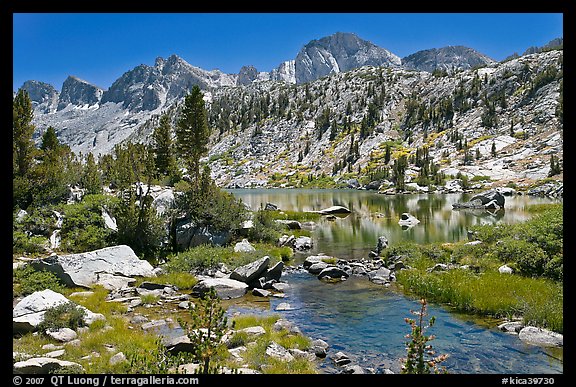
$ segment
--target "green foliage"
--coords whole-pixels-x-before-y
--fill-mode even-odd
[[[82,187],[85,189],[87,194],[102,194],[102,179],[93,155],[92,153],[88,153],[81,180]]]
[[[34,235],[30,236],[23,232],[19,231],[13,231],[12,235],[13,237],[13,253],[24,253],[34,255],[45,252],[48,245],[49,247],[49,243],[47,238],[43,236]]]
[[[156,210],[152,205],[153,198],[147,192],[136,201],[136,193],[131,189],[124,195],[125,198],[122,205],[118,206],[116,213],[116,218],[118,230],[117,237],[118,244],[125,244],[131,247],[137,255],[149,260],[156,258],[156,254],[161,247],[165,235],[164,224],[162,220],[157,214]]]
[[[172,135],[172,129],[169,114],[165,114],[161,116],[159,126],[155,128],[152,137],[153,141],[152,150],[154,154],[156,170],[160,176],[170,176],[171,180],[176,181],[179,179],[179,173],[176,160],[174,153]]]
[[[235,232],[240,229],[242,224],[248,217],[248,212],[241,200],[236,198],[232,194],[222,190],[216,186],[210,177],[210,169],[205,165],[201,178],[200,184],[198,188],[191,187],[180,195],[176,197],[175,204],[176,212],[182,214],[197,227],[206,227],[215,232]]]
[[[201,270],[206,269],[215,268],[218,263],[226,263],[232,260],[233,249],[229,247],[225,247],[205,245],[201,245],[176,254],[172,254],[167,257],[168,261],[164,267],[167,273],[187,272],[191,272],[197,269]]]
[[[81,202],[63,206],[61,208],[64,218],[61,230],[61,249],[70,253],[90,251],[110,246],[116,244],[116,232],[106,227],[102,215],[102,208],[106,207],[110,212],[114,213],[119,202],[117,198],[104,195],[85,195]]]
[[[408,165],[408,162],[406,156],[402,155],[394,161],[393,170],[393,180],[398,191],[401,191],[405,189],[405,171]]]
[[[38,329],[39,331],[52,330],[56,330],[62,328],[69,328],[74,330],[77,328],[85,325],[84,319],[86,314],[85,310],[74,303],[70,301],[65,303],[59,304],[55,307],[49,308],[45,312],[43,321],[39,324]]]
[[[252,221],[253,221],[253,227],[248,232],[248,236],[249,240],[258,242],[275,243],[280,236],[283,228],[284,227],[275,221],[278,212],[261,209],[254,213]]]
[[[219,373],[220,367],[214,364],[215,356],[218,352],[219,348],[223,346],[221,340],[227,328],[227,318],[225,315],[225,311],[220,305],[220,301],[213,287],[196,302],[196,307],[191,310],[191,321],[189,324],[181,321],[181,324],[186,331],[189,338],[194,347],[193,358],[200,363],[199,374],[212,374]]]
[[[405,318],[406,323],[410,325],[412,332],[405,337],[411,340],[406,342],[407,356],[402,367],[402,374],[414,374],[447,373],[446,367],[438,368],[438,364],[444,361],[449,357],[446,354],[435,356],[435,352],[429,343],[436,337],[433,335],[426,335],[425,330],[432,327],[435,322],[435,316],[431,317],[428,321],[428,325],[425,325],[424,319],[427,314],[426,307],[427,303],[425,299],[420,299],[421,307],[420,311],[411,311],[411,313],[417,316],[417,320],[410,318]]]
[[[32,166],[32,161],[36,151],[32,137],[35,127],[32,123],[33,115],[32,103],[27,92],[20,88],[13,101],[13,177],[25,177]]]
[[[285,329],[275,330],[273,326],[280,317],[279,315],[258,316],[249,314],[245,314],[233,317],[232,323],[235,329],[238,330],[249,327],[262,326],[266,332],[249,342],[250,338],[246,335],[239,332],[234,335],[230,347],[240,345],[244,345],[248,348],[242,354],[245,363],[252,369],[261,369],[264,374],[314,374],[318,372],[315,362],[304,358],[297,358],[288,362],[276,359],[265,354],[266,349],[272,341],[286,348],[296,348],[305,351],[310,348],[310,339],[302,334],[296,334]]]
[[[177,356],[169,354],[162,342],[162,338],[157,338],[154,344],[146,352],[138,348],[134,348],[127,353],[128,367],[127,374],[168,374],[174,372],[171,370],[179,368],[177,367],[184,363],[182,356]]]
[[[176,145],[178,152],[187,164],[189,172],[194,179],[194,184],[197,188],[200,178],[200,159],[208,151],[207,147],[210,135],[210,128],[208,124],[203,95],[199,87],[195,84],[190,93],[186,95],[183,107],[175,127],[176,139]]]
[[[70,296],[76,303],[83,306],[94,313],[102,313],[108,319],[112,316],[125,313],[127,309],[126,305],[118,302],[108,302],[107,297],[110,292],[100,285],[98,285],[92,288],[92,294],[86,297],[74,296]],[[97,322],[92,323],[97,325]]]
[[[194,285],[198,282],[197,278],[193,274],[186,272],[170,272],[155,277],[149,278],[145,278],[141,281],[150,281],[156,283],[165,284],[169,284],[173,285],[180,290],[188,290],[192,289]]]
[[[99,159],[99,166],[103,175],[103,181],[120,190],[128,189],[133,183],[145,181],[154,175],[154,160],[153,155],[148,146],[141,143],[123,142],[124,143],[115,145],[112,153],[104,155]]]
[[[405,290],[431,301],[448,304],[457,310],[469,313],[475,313],[497,317],[510,318],[517,316],[523,316],[525,321],[537,326],[541,326],[559,332],[563,331],[563,285],[544,278],[528,278],[514,274],[510,275],[501,274],[495,269],[478,274],[469,270],[459,269],[454,269],[443,272],[436,272],[428,273],[425,268],[415,268],[410,270],[403,270],[397,273],[397,280],[403,286]]]
[[[13,271],[13,291],[15,295],[24,296],[31,294],[37,291],[48,289],[61,293],[64,289],[64,285],[56,275],[47,271],[39,271],[35,270],[30,266],[28,265],[23,268],[18,268]]]

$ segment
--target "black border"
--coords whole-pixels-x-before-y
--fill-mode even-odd
[[[328,2],[287,3],[283,2],[237,2],[227,3],[203,1],[165,2],[160,6],[153,2],[124,2],[101,0],[97,2],[47,1],[30,0],[26,1],[0,1],[1,16],[0,27],[5,44],[1,46],[8,49],[8,37],[12,37],[13,29],[12,13],[84,13],[88,12],[103,13],[195,13],[199,12],[230,13],[422,13],[452,13],[456,12],[469,13],[564,13],[564,45],[571,46],[574,33],[565,31],[573,28],[575,18],[571,1],[549,0],[535,3],[525,1],[519,3],[489,0],[453,3],[440,1],[417,4],[413,2],[355,2],[349,1],[342,4],[336,1]],[[563,336],[569,340],[565,347],[564,358],[567,366],[561,375],[516,374],[461,374],[439,375],[332,375],[237,375],[233,378],[227,375],[195,375],[199,380],[199,385],[236,382],[239,377],[242,383],[256,383],[264,381],[302,383],[316,383],[324,381],[340,381],[356,383],[371,382],[396,382],[404,385],[409,383],[418,384],[428,381],[433,383],[462,385],[467,382],[480,383],[487,385],[503,385],[502,378],[554,378],[554,385],[563,385],[565,374],[571,374],[571,332],[568,327]],[[7,128],[10,102],[12,87],[2,89],[2,96],[7,99],[2,105]],[[11,346],[3,345],[7,359],[2,362],[6,367],[6,378],[13,378],[9,350]],[[573,80],[570,72],[572,65],[569,54],[564,59],[564,72],[569,85],[573,85]],[[564,174],[569,176],[571,170],[569,157],[564,153]],[[569,129],[573,114],[570,106],[565,112],[565,123]],[[11,213],[6,205],[4,219],[8,219],[10,234],[12,228]],[[569,200],[565,205],[565,213],[569,215],[575,213],[570,210],[571,204]],[[6,297],[5,311],[12,306],[12,299]],[[103,375],[79,375],[77,376],[99,377],[101,387]],[[565,95],[571,96],[573,88],[565,87]],[[11,287],[6,286],[6,294],[11,294]],[[10,39],[10,54],[13,49],[12,39]],[[49,378],[45,378],[44,385],[49,385]],[[566,284],[571,282],[569,276],[564,286],[568,290]],[[6,279],[6,285],[10,284],[12,279]],[[8,158],[11,150],[4,153]],[[284,8],[288,3],[292,9]],[[570,263],[571,255],[566,254]],[[12,59],[9,66],[13,70]],[[570,268],[564,273],[572,273]],[[6,80],[5,85],[12,85]],[[8,77],[5,69],[3,75]]]

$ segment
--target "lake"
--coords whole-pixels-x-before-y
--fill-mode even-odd
[[[306,254],[297,254],[292,264],[297,265],[309,254],[322,253],[344,259],[367,258],[370,251],[375,249],[378,237],[385,235],[391,246],[404,240],[424,244],[434,242],[455,242],[467,239],[467,230],[471,225],[522,222],[531,216],[526,210],[527,205],[560,202],[555,199],[518,195],[506,197],[505,209],[496,212],[461,210],[452,210],[452,203],[468,201],[472,194],[430,194],[384,195],[368,191],[348,190],[250,189],[252,190],[229,190],[255,211],[270,202],[287,211],[314,211],[336,205],[348,207],[353,213],[335,220],[321,219],[312,232],[313,248]],[[321,282],[314,276],[304,271],[285,274],[282,279],[291,285],[284,299],[262,299],[248,295],[228,305],[228,313],[279,314],[297,324],[304,334],[314,339],[321,338],[330,344],[329,355],[342,350],[356,363],[380,373],[385,368],[400,373],[401,358],[406,355],[404,336],[411,331],[403,318],[412,317],[410,310],[419,310],[419,302],[395,286],[388,288],[376,285],[361,277],[350,277],[347,281],[331,284]],[[429,303],[428,314],[436,318],[436,324],[427,332],[438,336],[431,343],[438,354],[445,353],[450,356],[444,364],[450,373],[505,373],[544,374],[563,373],[563,349],[548,349],[525,344],[515,335],[500,332],[496,327],[499,321],[457,313],[444,306]],[[421,221],[416,226],[408,228],[399,225],[400,215],[406,211]],[[324,373],[337,373],[337,368],[328,357],[320,365]],[[281,302],[287,302],[295,309],[276,312],[275,307]]]

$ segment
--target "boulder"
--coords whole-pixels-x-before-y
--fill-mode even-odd
[[[159,215],[163,215],[166,211],[172,207],[175,199],[174,193],[172,189],[166,189],[153,199],[152,205],[156,210]]]
[[[294,235],[283,235],[279,238],[278,242],[278,246],[290,246],[294,247],[295,238]]]
[[[389,243],[387,238],[384,236],[379,236],[378,239],[377,243],[376,252],[377,256],[379,256],[384,248],[387,248]]]
[[[320,261],[309,266],[307,270],[308,270],[308,272],[312,274],[317,275],[323,270],[327,268],[329,265],[328,263]]]
[[[280,360],[284,362],[288,362],[294,360],[294,358],[287,349],[276,343],[276,342],[272,341],[268,346],[265,351],[266,355]]]
[[[123,277],[130,277],[135,276],[150,277],[154,277],[153,268],[148,261],[139,259],[131,248],[126,245],[118,245],[89,252],[65,255],[56,255],[45,258],[32,261],[31,265],[38,270],[47,270],[56,274],[63,282],[69,286],[91,287],[101,281],[100,277],[104,277],[104,282],[113,283],[112,278],[116,276]],[[125,281],[120,281],[119,283],[111,286],[118,286]]]
[[[520,321],[508,321],[498,325],[498,329],[499,329],[504,332],[515,334],[517,334],[524,328],[524,324]]]
[[[195,352],[196,346],[191,342],[190,338],[186,335],[182,335],[175,337],[168,337],[162,336],[162,343],[168,352],[174,355],[181,352]]]
[[[266,203],[264,210],[271,211],[276,211],[280,208],[276,205],[268,202],[269,203]]]
[[[315,339],[317,340],[313,340],[310,344],[310,351],[314,353],[317,357],[324,358],[326,357],[329,346],[324,340],[320,339]]]
[[[351,360],[348,355],[340,351],[333,355],[335,364],[338,366],[342,366],[351,363]]]
[[[276,220],[276,222],[285,226],[289,229],[292,230],[297,230],[302,229],[302,224],[299,222],[295,220],[284,220],[278,219],[280,220]]]
[[[306,269],[307,269],[311,266],[316,263],[323,262],[323,259],[330,258],[332,258],[331,257],[323,255],[317,255],[315,256],[310,256],[306,257],[303,263],[303,267]]]
[[[35,331],[37,327],[44,319],[44,315],[47,309],[52,308],[65,303],[70,302],[66,297],[59,293],[47,289],[42,291],[36,292],[23,298],[13,309],[13,333],[21,333]],[[105,318],[102,314],[93,312],[82,306],[78,306],[85,311],[85,315],[84,319],[87,324],[91,324],[94,321]]]
[[[62,368],[68,368],[72,367],[76,370],[81,371],[85,370],[80,364],[73,362],[61,360],[49,357],[40,357],[36,358],[32,358],[27,360],[14,363],[13,368],[13,374],[47,374]]]
[[[210,288],[214,288],[219,298],[224,299],[229,299],[238,298],[244,296],[248,288],[247,284],[243,282],[228,278],[216,278],[199,276],[197,284],[193,287],[192,291],[195,296],[203,296]]]
[[[331,206],[331,207],[317,211],[312,211],[319,213],[323,215],[338,214],[350,214],[351,212],[348,208],[341,206]]]
[[[529,344],[546,347],[563,347],[563,335],[546,329],[532,326],[526,326],[520,330],[519,335],[519,339]]]
[[[62,328],[55,330],[48,330],[47,329],[46,334],[55,340],[64,343],[69,342],[77,338],[78,337],[77,333],[73,330],[65,327],[66,328]]]
[[[256,249],[251,245],[247,239],[243,239],[242,241],[235,244],[234,249],[235,252],[249,253],[255,251]]]
[[[317,277],[321,280],[327,277],[329,277],[332,279],[341,279],[342,277],[346,278],[350,277],[348,273],[342,269],[336,266],[328,266],[319,273]]]
[[[376,270],[370,271],[366,274],[371,282],[381,285],[387,284],[387,283],[391,282],[391,271],[384,267],[380,268]]]
[[[301,251],[311,249],[313,244],[311,238],[306,236],[300,236],[294,240],[294,249]]]
[[[252,327],[247,327],[239,330],[236,332],[241,332],[246,334],[251,339],[256,337],[261,336],[266,334],[266,330],[261,326],[250,326]]]
[[[248,264],[234,269],[230,275],[230,279],[240,281],[248,284],[254,281],[260,277],[268,268],[270,260],[270,256],[264,256],[264,257]]]
[[[280,331],[285,330],[289,332],[291,334],[300,334],[302,333],[300,329],[291,321],[281,318],[274,323],[273,328],[274,331]]]
[[[285,311],[294,310],[294,309],[290,304],[286,302],[282,302],[277,305],[275,309],[277,311]]]
[[[497,189],[492,190],[481,193],[474,196],[467,202],[460,203],[456,203],[452,204],[454,209],[464,208],[481,209],[499,209],[504,208],[505,202],[505,198]]]
[[[269,297],[271,294],[271,292],[267,290],[260,288],[254,288],[252,291],[252,295],[260,297]]]
[[[398,225],[412,227],[421,222],[414,216],[409,213],[401,213],[401,218],[398,223],[400,224]]]
[[[176,243],[179,249],[181,250],[206,244],[216,246],[222,246],[228,243],[231,238],[231,233],[226,231],[219,232],[213,230],[209,227],[201,227],[186,219],[180,219],[176,225]]]
[[[284,266],[284,264],[281,260],[272,267],[267,270],[264,274],[264,278],[266,282],[273,280],[276,281],[280,281]]]

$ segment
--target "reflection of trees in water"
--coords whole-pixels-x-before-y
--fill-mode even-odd
[[[253,190],[239,190],[239,196],[254,209],[258,209],[260,205],[269,202],[276,204],[282,210],[305,211],[318,210],[335,205],[345,206],[353,212],[346,217],[330,221],[324,218],[318,221],[318,226],[312,235],[315,245],[313,252],[322,252],[344,258],[365,258],[369,252],[375,248],[379,236],[385,235],[391,244],[409,241],[423,244],[435,242],[449,242],[465,240],[468,229],[474,225],[505,221],[511,223],[522,221],[530,217],[524,210],[529,203],[544,203],[551,202],[540,198],[520,196],[506,198],[505,211],[452,210],[452,203],[465,201],[470,198],[471,194],[433,194],[385,195],[367,191],[343,190],[277,190],[255,189]],[[398,222],[403,212],[409,212],[421,221],[413,227],[404,230]]]
[[[453,211],[465,213],[473,216],[477,218],[482,218],[491,220],[495,221],[499,220],[503,218],[505,214],[505,209],[503,208],[497,210],[493,209],[483,209],[461,208],[457,208]]]

